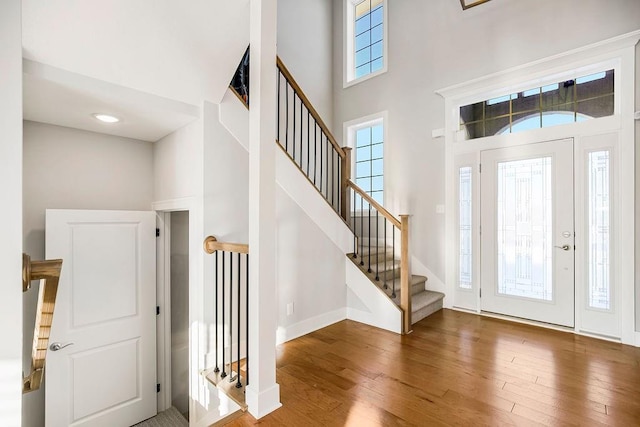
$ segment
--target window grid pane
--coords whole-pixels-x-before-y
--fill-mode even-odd
[[[383,125],[381,124],[359,129],[356,133],[355,168],[355,181],[358,186],[375,200],[382,205],[384,188],[383,187],[383,155],[384,151],[383,134]],[[367,210],[369,205],[365,203],[364,209]]]
[[[458,287],[465,289],[472,289],[472,268],[473,262],[472,255],[472,167],[463,167],[459,169],[459,272]]]
[[[588,219],[588,270],[589,286],[588,301],[589,307],[607,310],[611,309],[610,255],[610,172],[609,151],[589,152],[588,159]]]
[[[354,40],[355,78],[360,78],[383,68],[384,60],[383,33],[384,35],[383,8],[383,4],[381,0],[366,0],[355,6]]]

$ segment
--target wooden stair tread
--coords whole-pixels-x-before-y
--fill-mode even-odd
[[[241,388],[236,388],[236,381],[230,382],[229,379],[231,377],[235,378],[235,372],[233,371],[224,378],[221,377],[221,372],[214,372],[213,369],[203,370],[201,374],[212,384],[222,391],[233,401],[238,404],[243,412],[246,412],[248,408],[245,397],[245,385],[243,381]]]

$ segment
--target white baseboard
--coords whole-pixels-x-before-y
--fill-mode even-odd
[[[383,321],[372,313],[349,307],[347,309],[347,318],[350,320],[384,329],[395,333],[402,334],[402,319],[401,315],[396,319],[392,319],[385,322]]]
[[[635,331],[635,347],[640,347],[640,332]]]
[[[307,319],[286,327],[278,327],[276,335],[276,344],[278,345],[291,340],[325,327],[343,320],[347,319],[346,308],[341,308],[330,312],[326,313]]]

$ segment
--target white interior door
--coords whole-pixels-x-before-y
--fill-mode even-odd
[[[574,300],[575,296],[574,257],[573,139],[566,139],[522,146],[482,151],[481,156],[481,310],[571,327],[574,326]]]
[[[157,410],[156,391],[156,351],[155,216],[154,212],[116,211],[46,210],[46,259],[64,259],[50,340],[51,346],[58,342],[62,349],[47,352],[46,395],[46,427],[87,426],[127,427],[155,415]]]

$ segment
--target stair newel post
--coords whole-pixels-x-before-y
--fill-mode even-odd
[[[348,183],[351,178],[351,155],[352,147],[342,147],[345,154],[341,159],[341,167],[342,173],[340,186],[342,199],[341,214],[344,220],[348,223],[350,222],[350,205],[351,207],[350,198],[351,194]]]
[[[412,310],[411,305],[410,275],[409,240],[409,215],[400,215],[401,223],[401,269],[400,273],[401,298],[401,307],[403,310],[403,333],[405,334],[410,333],[412,324],[411,319]]]

